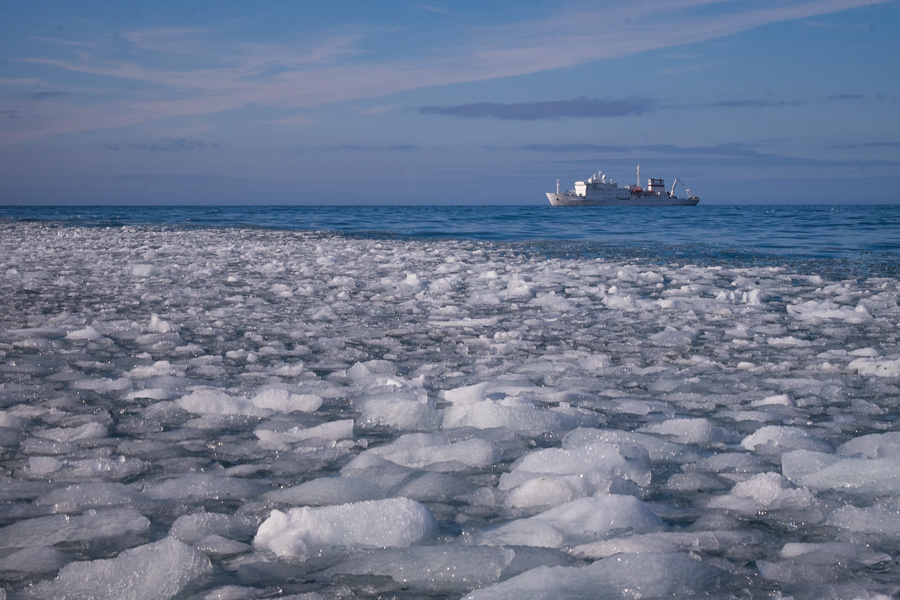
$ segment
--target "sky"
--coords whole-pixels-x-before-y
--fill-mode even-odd
[[[634,183],[638,163],[643,177],[677,178],[708,204],[853,203],[900,203],[900,0],[818,0],[370,1],[296,2],[287,0],[111,1],[4,0],[0,5],[0,205],[137,204],[545,204],[558,179],[563,190],[601,170],[622,185]]]

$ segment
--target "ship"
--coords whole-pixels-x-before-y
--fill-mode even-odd
[[[686,188],[681,180],[676,178],[670,191],[666,191],[664,179],[649,178],[646,188],[641,187],[640,166],[637,165],[637,185],[620,186],[601,172],[594,174],[586,181],[576,181],[574,190],[560,192],[558,179],[556,193],[550,192],[546,194],[552,206],[693,206],[699,204],[699,197],[694,195]],[[680,182],[684,190],[684,196],[679,196],[675,194],[676,187]]]

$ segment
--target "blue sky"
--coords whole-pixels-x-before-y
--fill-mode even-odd
[[[90,2],[5,0],[0,6],[0,204],[472,204],[541,204],[559,177],[563,188],[601,169],[621,183],[631,183],[638,163],[643,177],[681,178],[705,203],[900,202],[900,2],[860,0],[720,0],[375,2],[338,0],[326,3],[280,1]]]

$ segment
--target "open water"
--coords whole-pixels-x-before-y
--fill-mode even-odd
[[[52,221],[64,225],[97,226],[148,225],[179,227],[256,227],[292,230],[334,232],[363,237],[400,236],[416,239],[444,238],[531,244],[549,253],[659,260],[676,260],[707,264],[789,264],[805,270],[823,269],[852,275],[897,274],[897,257],[900,252],[900,205],[772,206],[701,206],[696,207],[628,208],[603,208],[591,207],[560,209],[547,206],[275,206],[171,207],[164,206],[0,207],[0,218]]]
[[[704,207],[618,210],[535,207],[128,207],[0,208],[0,598],[352,600],[374,598],[481,600],[708,597],[746,599],[892,598],[900,594],[900,207]]]

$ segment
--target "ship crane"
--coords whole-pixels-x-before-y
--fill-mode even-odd
[[[669,197],[672,198],[676,197],[675,194],[675,188],[678,183],[681,183],[685,190],[686,195],[689,199],[693,197],[689,189],[685,187],[683,182],[678,178],[676,178],[669,193]]]

